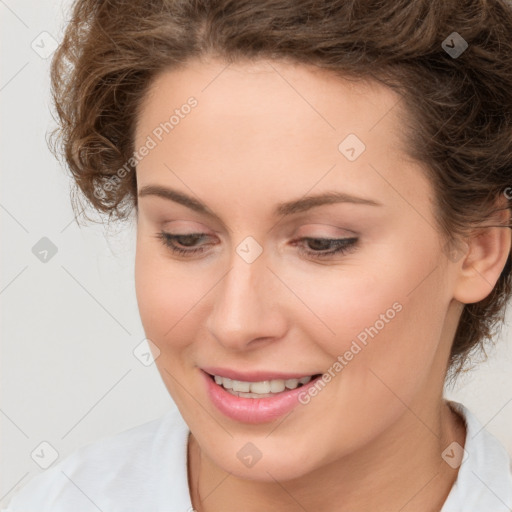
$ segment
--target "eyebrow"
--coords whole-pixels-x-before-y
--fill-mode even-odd
[[[275,207],[273,214],[276,216],[288,216],[294,214],[303,212],[315,207],[328,204],[343,203],[348,203],[375,206],[383,206],[382,204],[371,199],[364,198],[337,191],[331,191],[319,194],[307,196],[291,201],[280,203]],[[158,185],[146,185],[139,190],[138,197],[155,196],[176,202],[197,212],[219,220],[219,218],[211,209],[201,202],[194,198],[180,191]]]

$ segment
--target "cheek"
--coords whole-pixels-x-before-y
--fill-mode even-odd
[[[432,376],[436,376],[435,358],[442,333],[447,303],[446,285],[439,270],[426,277],[435,264],[422,266],[404,258],[393,265],[382,265],[379,270],[357,275],[355,271],[348,277],[311,290],[308,305],[317,312],[335,334],[331,334],[318,322],[319,327],[310,331],[310,336],[329,356],[331,364],[326,370],[331,376],[325,392],[336,406],[330,412],[332,419],[320,434],[344,439],[343,443],[354,446],[377,435],[378,431],[395,420],[404,410],[404,404],[410,404]],[[313,433],[317,428],[316,419],[324,414],[325,398],[312,398],[307,407],[311,410],[309,427]],[[367,422],[377,417],[379,422]],[[422,284],[414,290],[418,283]]]
[[[135,283],[138,306],[142,323],[147,337],[151,339],[159,346],[166,345],[166,349],[171,347],[170,343],[172,339],[172,348],[179,349],[179,340],[186,340],[186,336],[183,330],[190,324],[189,320],[196,312],[196,307],[200,307],[201,299],[207,292],[206,283],[200,281],[191,273],[175,262],[171,262],[163,253],[164,249],[157,247],[151,242],[143,242],[138,239],[135,263]]]
[[[296,275],[289,269],[283,280],[293,284],[293,290],[309,311],[301,307],[302,314],[293,319],[302,324],[302,328],[309,332],[310,339],[316,343],[321,343],[325,352],[331,355],[333,359],[350,349],[352,341],[358,340],[363,344],[377,330],[380,336],[388,329],[390,324],[400,322],[400,312],[404,295],[401,282],[408,277],[401,275],[399,280],[389,268],[383,273],[379,267],[359,263],[355,265],[348,263],[344,266],[333,267],[329,269],[317,269],[315,273]]]
[[[408,329],[407,313],[408,305],[395,283],[390,283],[382,279],[377,287],[372,280],[352,282],[345,281],[337,286],[331,285],[308,296],[312,310],[319,311],[324,324],[311,333],[311,339],[322,343],[324,352],[329,354],[333,363],[341,358],[341,363],[345,368],[352,367],[353,372],[368,366],[375,357],[382,358],[382,350],[390,350]]]
[[[201,289],[201,284],[178,265],[169,261],[158,247],[150,247],[150,243],[140,245],[138,241],[135,262],[135,286],[139,312],[145,335],[157,346],[160,351],[155,363],[166,387],[173,400],[181,410],[192,409],[188,395],[183,393],[183,387],[178,383],[186,380],[183,360],[189,360],[190,340],[197,338],[197,322],[192,321],[201,309],[201,299],[208,291]]]
[[[449,298],[440,268],[429,274],[436,266],[435,253],[420,262],[412,260],[406,253],[400,256],[395,253],[387,261],[384,256],[376,265],[344,270],[339,276],[315,281],[316,286],[307,286],[305,281],[299,289],[303,290],[310,309],[317,313],[322,322],[316,320],[310,323],[311,338],[322,344],[323,351],[329,355],[333,363],[342,355],[343,372],[352,374],[354,378],[367,379],[369,368],[392,381],[401,379],[409,383],[421,379],[421,372],[428,372],[442,335],[445,314],[448,307]]]

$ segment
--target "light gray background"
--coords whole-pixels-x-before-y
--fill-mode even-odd
[[[44,469],[40,467],[53,453],[43,441],[55,448],[59,461],[79,447],[103,437],[156,418],[174,406],[154,365],[146,366],[132,353],[145,337],[136,303],[133,274],[135,243],[135,231],[128,223],[108,232],[101,224],[81,227],[75,222],[70,200],[70,179],[48,150],[44,134],[55,125],[51,119],[48,70],[50,57],[42,58],[39,54],[50,50],[51,37],[60,40],[69,1],[0,0],[0,33],[2,54],[0,72],[1,138],[1,176],[0,217],[2,232],[0,297],[2,310],[1,405],[0,504],[5,504],[15,491]],[[491,350],[489,360],[459,382],[455,390],[447,390],[446,395],[467,405],[512,454],[512,333],[509,310],[506,327],[499,338],[497,351]],[[57,253],[44,264],[31,250],[45,236],[57,247]]]

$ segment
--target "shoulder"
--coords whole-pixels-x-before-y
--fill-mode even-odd
[[[443,507],[441,512],[458,512],[462,509],[466,512],[479,512],[483,510],[491,510],[495,512],[509,512],[512,508],[512,458],[498,439],[491,434],[470,410],[461,403],[450,401],[450,405],[463,418],[466,425],[466,437],[462,462],[459,468],[457,479]]]
[[[186,458],[188,427],[177,410],[172,410],[159,418],[89,444],[80,448],[58,463],[30,480],[10,501],[4,512],[89,512],[101,510],[106,512],[140,510],[160,510],[159,504],[179,504],[182,500],[184,508],[176,508],[184,512],[189,498],[186,469]]]

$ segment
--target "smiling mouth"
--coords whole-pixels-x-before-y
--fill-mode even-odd
[[[266,398],[275,396],[283,392],[298,388],[321,376],[321,374],[316,374],[299,378],[287,379],[277,379],[260,381],[254,382],[235,380],[225,377],[209,374],[209,376],[215,383],[234,396],[245,398]]]

